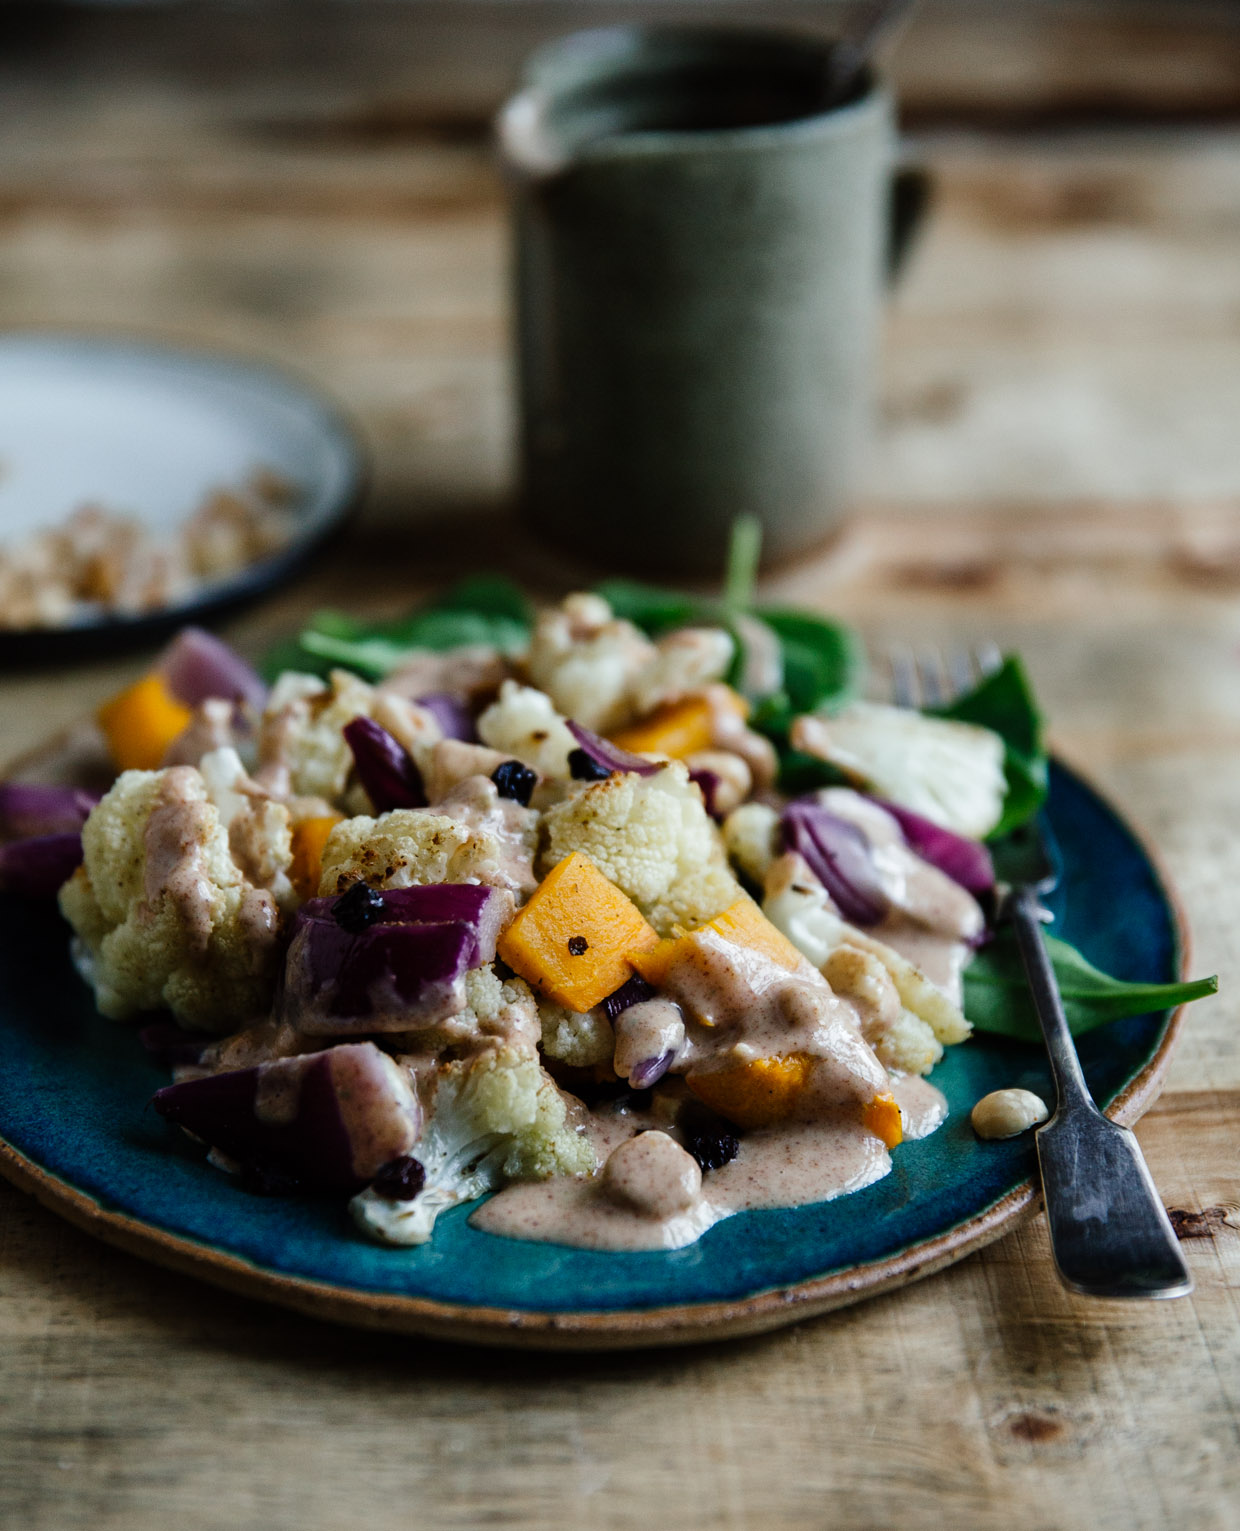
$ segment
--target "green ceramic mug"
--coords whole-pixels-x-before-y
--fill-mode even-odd
[[[824,110],[829,42],[807,35],[728,29],[617,27],[574,34],[538,51],[499,120],[500,143],[513,187],[517,345],[523,511],[531,527],[579,553],[645,572],[718,573],[731,524],[741,514],[761,520],[766,559],[783,559],[825,539],[850,499],[872,424],[876,349],[888,239],[893,133],[889,96],[869,79],[845,103]]]

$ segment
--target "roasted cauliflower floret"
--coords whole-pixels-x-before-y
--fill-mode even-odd
[[[490,791],[495,810],[490,814],[450,798],[440,809],[397,809],[378,817],[358,816],[341,821],[332,830],[323,849],[320,895],[334,896],[360,880],[381,889],[445,882],[478,882],[522,893],[533,887],[532,863],[537,815],[510,805],[500,806],[492,785],[481,778],[471,778],[469,783]]]
[[[547,1056],[574,1067],[587,1068],[611,1064],[615,1047],[615,1038],[612,1026],[601,1007],[581,1014],[547,1000],[538,1004],[541,1027],[541,1043],[543,1051]]]
[[[425,1173],[424,1187],[414,1199],[390,1202],[371,1189],[354,1198],[350,1208],[359,1225],[381,1241],[397,1244],[420,1244],[430,1239],[437,1216],[452,1206],[473,1200],[512,1179],[543,1179],[555,1174],[588,1174],[596,1168],[596,1157],[589,1139],[570,1123],[566,1101],[533,1055],[503,1048],[486,1051],[471,1060],[448,1064],[436,1073],[428,1121],[413,1151]]]
[[[943,1047],[926,1021],[904,1008],[892,976],[876,955],[845,943],[832,951],[820,969],[835,993],[854,1001],[860,1014],[863,1036],[888,1070],[919,1074],[927,1073],[943,1056]]]
[[[654,645],[631,622],[614,618],[607,602],[597,595],[580,593],[568,596],[560,607],[544,611],[537,620],[526,663],[531,681],[549,695],[557,709],[589,728],[603,731],[623,724],[633,713],[627,696],[633,678],[657,654]]]
[[[617,773],[548,810],[544,817],[545,845],[541,860],[544,873],[575,851],[581,851],[640,908],[659,934],[669,934],[675,925],[697,927],[741,897],[741,889],[729,869],[721,838],[683,764],[674,761],[652,777]]]
[[[729,633],[717,628],[681,629],[653,643],[632,623],[615,617],[607,601],[596,594],[579,593],[568,596],[560,607],[542,613],[533,632],[527,663],[528,674],[561,712],[589,728],[606,733],[725,675],[736,647]]]
[[[1006,790],[1003,740],[988,728],[873,702],[856,702],[829,718],[808,713],[795,720],[790,734],[793,747],[831,763],[854,782],[967,838],[982,839],[994,829],[1001,818]]]
[[[569,777],[568,755],[579,746],[565,720],[545,693],[510,680],[502,684],[499,697],[477,720],[478,735],[483,743],[511,758],[516,758],[530,765],[545,777]]]
[[[286,672],[272,691],[261,724],[259,738],[259,768],[261,779],[284,795],[321,798],[340,807],[355,806],[345,800],[353,768],[353,754],[342,730],[357,716],[369,717],[395,736],[420,765],[425,754],[443,735],[432,714],[396,694],[377,690],[351,672],[335,670],[327,685],[313,677]]]
[[[656,644],[654,653],[630,679],[627,695],[630,716],[640,717],[666,704],[674,702],[720,679],[727,673],[735,648],[734,640],[721,628],[684,628],[667,635]]]
[[[748,802],[730,812],[722,825],[723,838],[730,861],[747,877],[760,887],[778,851],[779,835],[779,813],[764,803]]]
[[[837,952],[844,947],[873,956],[887,972],[905,1013],[924,1024],[938,1044],[951,1045],[965,1040],[973,1028],[951,996],[927,978],[920,969],[875,936],[844,921],[823,888],[802,858],[792,852],[775,859],[767,873],[763,909],[767,917],[812,963],[825,973],[829,963],[838,962]],[[932,1065],[928,1040],[910,1021],[900,1020],[900,1041],[890,1043],[911,1057],[915,1050]],[[907,1067],[906,1062],[889,1066]]]
[[[465,979],[466,1009],[455,1021],[471,1020],[479,1037],[501,1042],[507,1049],[519,1049],[534,1057],[541,1029],[539,1011],[533,992],[520,977],[501,978],[490,963],[468,972]]]
[[[228,831],[198,769],[183,765],[155,772],[125,771],[89,817],[83,831],[84,863],[61,891],[60,908],[75,930],[100,1011],[118,1019],[166,1005],[182,1023],[192,1028],[223,1031],[244,1026],[269,1007],[278,967],[279,910],[272,892],[249,881],[230,852]],[[288,811],[272,804],[275,811],[269,858],[275,869],[287,871]]]

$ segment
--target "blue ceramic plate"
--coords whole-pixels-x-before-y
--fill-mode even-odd
[[[65,930],[54,913],[13,906],[0,929],[0,1171],[70,1220],[131,1251],[240,1291],[346,1322],[503,1344],[597,1348],[684,1342],[769,1328],[899,1285],[947,1264],[1008,1229],[1035,1207],[1033,1139],[981,1144],[967,1119],[976,1098],[999,1086],[1022,1086],[1050,1096],[1050,1078],[1039,1049],[980,1036],[951,1051],[933,1076],[951,1103],[949,1121],[931,1138],[899,1147],[890,1176],[859,1193],[826,1204],[739,1214],[712,1228],[697,1245],[675,1252],[616,1254],[513,1241],[474,1231],[462,1207],[440,1219],[432,1245],[397,1251],[363,1242],[340,1203],[328,1200],[261,1198],[240,1189],[144,1105],[166,1076],[144,1056],[132,1030],[99,1018],[67,960]],[[1049,812],[1066,860],[1062,932],[1094,962],[1126,979],[1169,980],[1180,975],[1180,932],[1169,896],[1143,847],[1113,811],[1076,776],[1054,768]],[[1113,1116],[1131,1122],[1152,1100],[1166,1063],[1176,1018],[1165,1013],[1113,1022],[1082,1039],[1081,1053],[1091,1088]]]
[[[84,618],[61,627],[0,630],[0,662],[66,657],[155,638],[165,631],[261,594],[287,579],[345,518],[359,499],[365,476],[362,449],[352,429],[332,404],[305,384],[271,368],[227,356],[146,343],[67,333],[0,334],[0,523],[6,543],[62,523],[77,508],[90,503],[134,517],[159,541],[170,540],[213,490],[241,488],[257,470],[269,470],[293,487],[293,535],[272,555],[224,577],[199,583],[190,594],[154,612]]]

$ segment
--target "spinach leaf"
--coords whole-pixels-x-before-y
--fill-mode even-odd
[[[1077,1037],[1112,1019],[1160,1011],[1217,992],[1217,977],[1170,984],[1124,982],[1095,969],[1072,945],[1049,935],[1046,940],[1071,1030]],[[977,1030],[1037,1043],[1041,1038],[1015,936],[1006,931],[977,953],[964,975],[964,1011]]]
[[[653,638],[658,638],[677,628],[696,623],[713,623],[719,621],[719,611],[716,603],[679,592],[664,589],[625,579],[614,579],[603,582],[596,587],[597,593],[609,603],[615,616],[630,621]]]
[[[996,841],[1031,817],[1043,804],[1047,790],[1047,756],[1044,739],[1044,724],[1022,662],[1009,655],[1001,666],[974,689],[945,708],[930,709],[936,716],[983,725],[1001,736],[1005,746],[1004,766],[1007,788],[1002,818],[987,839]]]
[[[793,715],[821,708],[834,708],[853,698],[860,691],[865,675],[864,649],[856,634],[844,625],[809,612],[792,609],[762,607],[755,614],[775,632],[781,647],[784,668],[783,691]]]
[[[532,608],[519,588],[501,575],[479,575],[463,581],[403,618],[377,623],[363,623],[331,611],[318,612],[293,644],[282,644],[268,656],[264,668],[271,678],[286,668],[324,675],[335,666],[351,669],[372,680],[381,679],[418,649],[443,650],[469,644],[492,644],[508,654],[521,650],[528,641],[533,619]]]

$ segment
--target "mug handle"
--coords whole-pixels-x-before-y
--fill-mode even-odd
[[[886,278],[889,286],[894,286],[899,278],[932,202],[933,182],[930,174],[924,167],[913,165],[899,168],[892,174],[889,189],[889,212]]]

